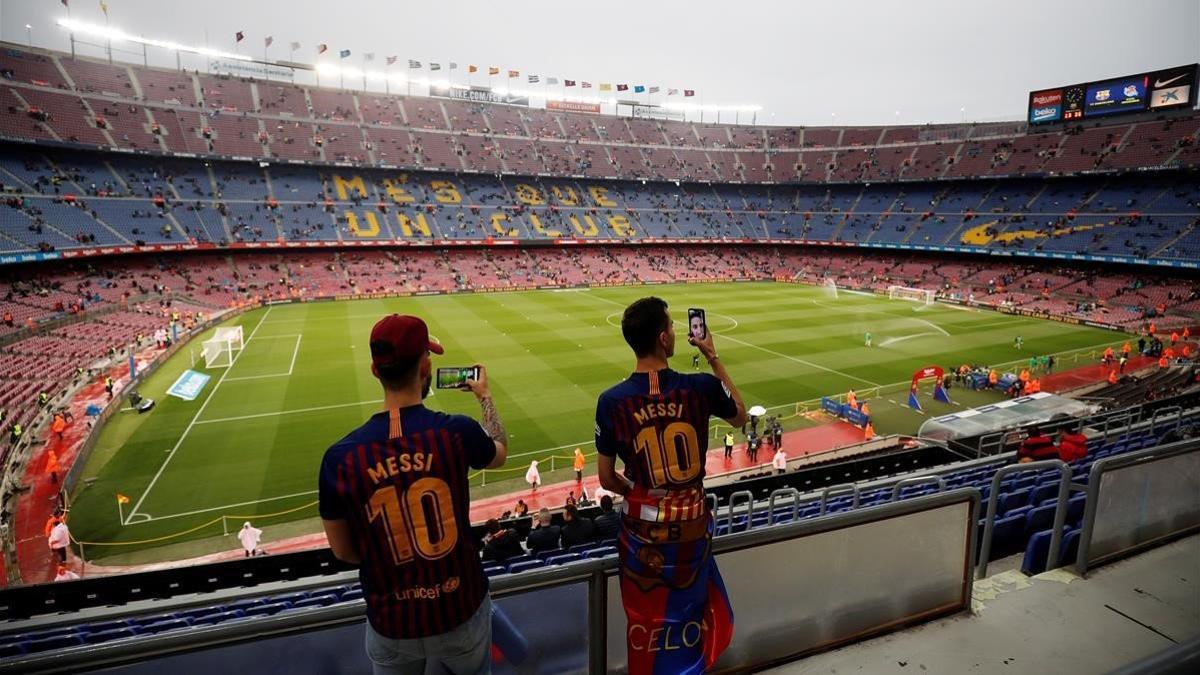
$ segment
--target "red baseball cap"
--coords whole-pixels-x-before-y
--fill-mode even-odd
[[[392,314],[378,321],[373,328],[370,337],[370,346],[373,363],[377,366],[387,366],[399,361],[409,361],[421,357],[428,351],[440,355],[444,353],[443,347],[438,343],[430,340],[427,326],[423,320],[415,316]]]

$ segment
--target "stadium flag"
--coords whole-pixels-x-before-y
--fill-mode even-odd
[[[673,88],[669,88],[667,91],[667,96],[674,96],[678,94],[680,90]]]
[[[695,94],[695,90],[685,89],[683,91],[683,95],[686,97],[693,97]]]
[[[618,83],[616,86],[616,90],[619,92],[624,91],[628,91],[629,87],[627,84],[622,84]]]
[[[328,45],[324,43],[320,43],[317,48],[318,54],[322,54],[328,50]]]
[[[416,60],[408,59],[408,67],[411,69],[417,69],[421,68],[421,62]]]
[[[478,67],[474,65],[468,65],[468,72],[472,74],[478,72]]]
[[[592,88],[592,84],[589,82],[585,81],[581,83],[581,88],[585,89],[589,89]]]
[[[99,3],[101,10],[104,14],[107,20],[108,14],[108,7],[107,3],[102,0]]]
[[[659,93],[660,89],[660,87],[656,86],[652,86],[648,88],[648,93],[652,94]]]
[[[538,75],[530,75],[527,77],[528,83],[539,83],[540,81],[540,76]]]
[[[123,504],[127,504],[130,502],[130,498],[124,494],[117,492],[116,497],[118,503]]]
[[[516,70],[509,70],[508,73],[508,78],[517,78],[520,76],[520,72]]]
[[[241,42],[244,38],[244,32],[242,31],[237,31],[235,34],[235,42]]]
[[[550,85],[555,85],[559,84],[559,79],[555,77],[548,77],[547,80],[547,84]]]
[[[386,58],[386,65],[390,66],[394,64],[397,60],[398,56],[389,56],[387,57]]]
[[[344,49],[339,52],[339,57],[343,59],[348,58],[351,54],[351,50],[347,49]]]
[[[501,72],[499,67],[489,67],[488,70],[488,75],[491,76],[497,75]]]
[[[273,41],[273,36],[266,36],[264,39],[264,48],[269,47],[272,45]]]
[[[374,52],[369,52],[371,53],[364,53],[363,57],[365,62],[366,61],[374,61],[375,57],[376,56]]]
[[[612,91],[612,83],[599,83],[599,91]]]
[[[301,43],[297,42],[298,41],[294,41],[290,43],[290,49],[293,51],[297,50],[301,48]]]
[[[429,65],[429,70],[432,71],[440,71],[442,67],[440,63],[436,63],[432,62]]]
[[[633,89],[635,93],[644,93],[646,89],[644,85],[635,85]]]
[[[450,70],[455,70],[459,67],[457,63],[455,62],[449,62],[448,66]]]
[[[567,87],[572,87],[576,86],[576,81],[574,80],[573,80],[568,79],[564,80],[564,86]]]
[[[65,7],[67,7],[69,10],[69,0],[60,0],[62,5]]]

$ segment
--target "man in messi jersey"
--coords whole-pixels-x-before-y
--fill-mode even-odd
[[[689,336],[715,374],[681,374],[668,368],[668,359],[674,354],[675,332],[666,301],[651,296],[634,302],[624,312],[621,332],[637,358],[635,371],[625,380],[602,393],[597,403],[596,430],[599,475],[603,488],[624,495],[619,541],[622,597],[628,621],[627,642],[629,673],[700,673],[713,664],[732,639],[733,614],[711,551],[713,524],[703,490],[709,416],[716,415],[736,429],[746,422],[745,406],[714,349],[711,332],[703,341]],[[616,471],[616,457],[620,457],[624,466],[623,476]]]
[[[337,558],[358,566],[367,610],[366,648],[376,673],[424,673],[427,661],[456,674],[490,672],[492,607],[477,548],[469,532],[468,471],[502,466],[506,457],[506,434],[490,395],[485,371],[465,385],[481,404],[482,424],[466,416],[431,411],[421,404],[430,391],[432,367],[430,353],[443,354],[442,346],[430,340],[426,324],[417,317],[391,314],[378,322],[370,333],[371,371],[380,380],[384,391],[384,409],[327,450],[319,473],[319,510],[331,549]]]

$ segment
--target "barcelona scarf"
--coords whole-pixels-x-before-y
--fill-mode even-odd
[[[622,597],[627,619],[628,670],[632,674],[701,674],[716,661],[732,640],[734,617],[727,593],[712,553],[713,520],[707,508],[702,487],[676,491],[634,489],[622,506],[623,515],[619,543]]]

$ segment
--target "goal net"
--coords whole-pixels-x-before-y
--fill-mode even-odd
[[[243,348],[243,334],[241,326],[217,328],[213,338],[203,342],[203,356],[207,368],[227,367],[231,365],[235,354]]]
[[[892,285],[888,287],[888,295],[889,299],[897,299],[913,301],[922,303],[926,305],[933,305],[935,301],[935,291],[931,290]]]

